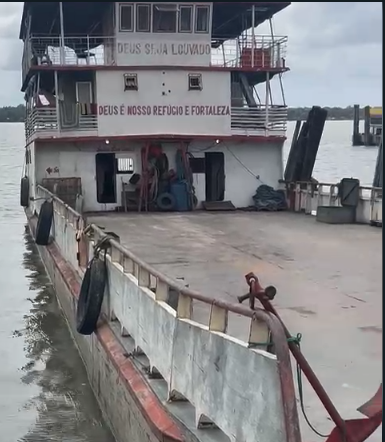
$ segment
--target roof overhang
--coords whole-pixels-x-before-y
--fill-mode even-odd
[[[206,2],[213,3],[213,26],[212,39],[220,41],[235,38],[252,25],[252,13],[246,14],[255,5],[255,26],[259,25],[291,4],[291,2]],[[104,13],[111,7],[112,2],[63,2],[64,30],[66,35],[83,36],[81,35],[102,36],[102,21]],[[24,2],[24,7],[20,31],[20,39],[25,40],[27,25],[27,16],[32,16],[30,33],[36,35],[60,35],[59,2]],[[181,0],[180,2],[192,3]]]

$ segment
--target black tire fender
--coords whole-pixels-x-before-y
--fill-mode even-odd
[[[96,256],[90,263],[85,272],[81,286],[77,305],[76,320],[76,328],[78,332],[83,335],[90,335],[96,331],[97,327],[97,322],[99,318],[102,306],[107,279],[107,269],[105,261]]]
[[[43,246],[47,246],[49,243],[51,228],[53,220],[54,212],[53,205],[53,201],[44,201],[40,209],[36,228],[35,241],[37,245]]]
[[[171,193],[165,192],[159,195],[157,199],[157,204],[158,208],[162,211],[170,211],[174,209],[175,209],[176,203],[175,197]]]
[[[30,195],[29,196],[30,188],[29,177],[25,176],[21,178],[20,189],[20,205],[25,208],[29,207]]]

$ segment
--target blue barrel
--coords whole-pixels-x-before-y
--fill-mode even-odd
[[[170,189],[170,193],[174,196],[176,203],[175,210],[182,212],[190,210],[190,196],[187,182],[183,181],[178,181],[171,183]]]

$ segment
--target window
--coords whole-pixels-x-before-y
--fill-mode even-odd
[[[124,4],[120,4],[119,28],[119,30],[124,32],[133,31],[133,6],[131,5]]]
[[[139,4],[141,5],[137,5],[136,16],[136,31],[139,32],[150,32],[150,15],[151,11],[150,9],[150,5]]]
[[[192,6],[180,6],[179,15],[179,32],[192,32],[192,10],[193,12]]]
[[[138,81],[137,74],[124,74],[124,91],[134,90],[137,91],[138,89]]]
[[[205,162],[205,158],[198,158],[190,157],[189,159],[189,163],[191,171],[194,174],[204,174],[206,171]]]
[[[189,90],[202,90],[203,86],[202,85],[202,76],[199,72],[199,74],[189,74],[188,79],[189,82],[188,87]]]
[[[117,173],[120,174],[133,174],[134,170],[133,158],[117,158]]]
[[[79,103],[85,104],[89,104],[93,102],[92,97],[92,86],[91,82],[76,82],[76,101]]]
[[[207,6],[196,6],[195,23],[195,32],[200,33],[208,33],[209,31],[209,7]]]
[[[153,32],[162,33],[177,33],[177,5],[173,4],[153,4]]]

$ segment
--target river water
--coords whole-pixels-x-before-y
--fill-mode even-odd
[[[113,437],[104,424],[95,399],[88,383],[86,374],[56,301],[53,291],[30,236],[25,229],[25,215],[19,205],[19,185],[24,152],[24,124],[13,123],[9,124],[0,123],[0,239],[1,251],[0,258],[1,294],[3,305],[0,314],[0,416],[0,442],[113,442]],[[320,182],[336,182],[344,177],[355,177],[361,180],[362,185],[371,185],[378,148],[351,147],[352,123],[347,121],[339,122],[327,122],[313,176]],[[294,129],[294,123],[289,123],[288,140],[290,140]],[[284,150],[286,158],[290,141]]]
[[[113,442],[114,438],[104,423],[94,396],[88,382],[84,367],[72,340],[55,298],[54,292],[41,263],[35,246],[25,228],[25,215],[19,204],[19,185],[23,160],[24,132],[22,124],[0,124],[0,263],[1,297],[3,306],[0,310],[0,442]]]

